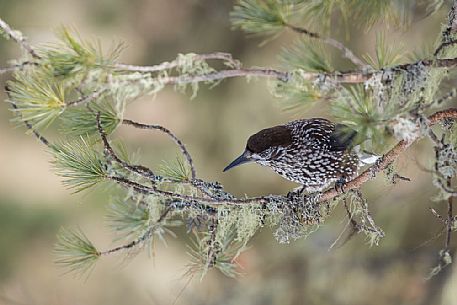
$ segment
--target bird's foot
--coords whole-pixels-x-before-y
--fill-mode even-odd
[[[347,181],[345,177],[340,177],[335,183],[334,188],[336,192],[340,194],[345,193],[345,186]]]
[[[287,197],[290,199],[292,199],[297,196],[303,197],[305,193],[306,190],[304,186],[300,186],[298,187],[293,189],[287,193]]]

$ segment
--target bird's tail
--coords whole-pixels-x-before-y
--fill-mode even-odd
[[[381,156],[375,154],[367,151],[365,150],[361,150],[360,146],[356,146],[354,149],[359,158],[359,166],[362,166],[374,164]]]

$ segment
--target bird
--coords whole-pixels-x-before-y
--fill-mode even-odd
[[[292,121],[285,124],[263,129],[249,137],[244,152],[230,164],[224,168],[224,172],[232,168],[249,162],[253,162],[270,168],[278,174],[288,180],[300,184],[303,190],[309,193],[322,191],[334,182],[337,188],[337,183],[342,184],[355,176],[361,163],[361,158],[354,147],[358,142],[357,132],[344,124],[335,123],[323,118],[310,118]],[[366,159],[369,163],[374,161]]]

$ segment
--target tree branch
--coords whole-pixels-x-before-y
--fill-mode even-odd
[[[26,61],[24,62],[19,64],[11,65],[10,67],[0,68],[0,74],[22,70],[26,67],[28,66],[32,66],[37,65],[37,63],[28,61]]]
[[[134,240],[127,244],[123,245],[107,250],[99,252],[99,255],[108,255],[121,251],[131,249],[149,240],[153,235],[159,224],[163,222],[168,214],[172,209],[172,205],[168,205],[165,209],[161,214],[158,219],[154,224],[149,226],[147,230],[138,238]]]
[[[42,135],[37,131],[29,121],[25,120],[23,120],[23,121],[25,125],[41,143],[48,147],[51,147],[51,145],[47,139],[47,138]],[[7,86],[5,86],[5,90],[9,99],[8,101],[12,106],[13,108],[17,110],[18,108],[15,102],[11,100],[11,96],[10,97],[11,91],[10,89],[7,84]],[[19,111],[18,114],[19,115],[20,115]]]
[[[8,37],[16,42],[27,52],[34,58],[37,59],[41,59],[41,55],[40,57],[37,52],[33,49],[27,41],[27,40],[23,35],[21,32],[14,30],[4,21],[0,18],[0,28]]]
[[[353,70],[351,71],[340,71],[324,73],[320,73],[300,71],[301,78],[305,81],[315,81],[321,79],[326,79],[343,84],[356,84],[363,83],[369,80],[375,75],[381,74],[386,77],[382,81],[390,80],[391,75],[388,73],[398,73],[409,70],[418,65],[431,68],[452,68],[457,66],[457,58],[451,58],[449,59],[421,60],[414,63],[403,64],[392,67],[374,71]],[[244,69],[237,69],[223,70],[206,74],[196,75],[173,76],[163,77],[158,79],[162,84],[166,85],[185,84],[201,82],[209,82],[236,77],[260,77],[275,78],[281,81],[287,82],[291,76],[291,72],[268,68],[246,68]]]
[[[96,90],[92,93],[86,96],[82,96],[82,97],[78,99],[67,103],[66,105],[67,107],[71,107],[81,105],[97,99],[101,97],[103,94],[109,90],[108,87],[103,87],[101,88]]]
[[[126,169],[131,171],[153,182],[155,180],[156,176],[153,171],[146,167],[141,165],[131,165],[118,157],[111,146],[107,138],[107,136],[102,127],[101,122],[100,116],[100,112],[96,113],[97,128],[100,136],[103,142],[105,151],[107,152],[107,154],[123,167]]]
[[[115,69],[121,71],[133,71],[147,73],[156,72],[160,71],[167,70],[178,67],[182,64],[178,59],[168,62],[164,62],[160,64],[152,66],[141,66],[122,64],[117,64],[112,67]],[[234,59],[230,53],[218,52],[206,54],[194,54],[192,59],[197,60],[209,60],[214,59],[221,60],[225,61],[233,67],[240,68],[241,65],[239,61]]]
[[[191,178],[192,180],[196,179],[196,172],[191,155],[190,154],[181,140],[174,135],[170,130],[162,126],[158,125],[149,125],[136,122],[132,121],[133,120],[124,119],[122,122],[123,124],[132,126],[136,128],[143,129],[154,130],[158,130],[166,134],[174,141],[176,145],[180,148],[181,152],[187,160],[188,164],[191,169]]]
[[[345,57],[355,64],[361,68],[367,67],[367,64],[360,59],[348,48],[340,42],[332,38],[328,37],[322,37],[317,33],[308,30],[302,27],[295,26],[288,23],[283,24],[288,28],[299,34],[303,34],[311,38],[320,40],[324,43],[334,47],[341,51],[344,57]]]

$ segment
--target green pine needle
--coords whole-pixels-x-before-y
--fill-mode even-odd
[[[19,71],[14,74],[15,80],[8,82],[9,98],[8,100],[16,106],[13,110],[17,115],[14,121],[21,123],[28,122],[33,125],[35,129],[43,129],[49,126],[65,109],[65,91],[63,83],[47,77],[42,71],[38,70],[28,71]]]
[[[363,25],[370,28],[378,22],[382,18],[386,18],[395,19],[395,13],[392,9],[392,0],[385,0],[381,1],[375,0],[352,0],[352,6],[355,10],[355,14],[359,19]]]
[[[434,14],[439,11],[444,4],[445,2],[445,0],[433,0],[428,4],[426,9],[427,15],[428,16],[430,16]]]
[[[330,92],[323,92],[317,87],[303,77],[303,70],[296,70],[291,73],[288,82],[276,81],[273,83],[272,94],[279,99],[282,107],[286,111],[304,111],[315,105],[316,101],[329,100],[333,98]]]
[[[39,50],[42,57],[45,58],[45,62],[51,69],[54,76],[70,77],[81,72],[85,73],[90,69],[109,66],[117,59],[123,49],[123,44],[119,43],[114,46],[107,56],[104,55],[100,44],[98,41],[94,43],[77,38],[77,34],[71,33],[69,29],[64,27],[59,30],[58,35],[61,42],[57,45],[45,47]]]
[[[94,145],[89,144],[89,139],[81,136],[78,140],[73,140],[69,142],[63,142],[53,145],[51,152],[53,155],[54,159],[52,163],[58,175],[64,178],[63,184],[74,191],[79,192],[94,186],[105,180],[107,175],[105,162],[102,154],[95,149]]]
[[[249,34],[262,35],[270,35],[275,34],[282,30],[286,19],[289,13],[287,1],[263,0],[240,0],[238,4],[234,6],[233,10],[230,14],[231,21],[234,28],[239,28]]]
[[[187,254],[190,256],[190,262],[187,267],[188,269],[187,274],[191,275],[196,274],[200,274],[201,280],[206,275],[210,268],[215,268],[222,272],[225,275],[233,278],[239,275],[238,266],[235,259],[247,248],[241,243],[235,241],[236,231],[233,230],[225,236],[225,240],[218,244],[214,250],[216,253],[209,252],[215,256],[212,258],[208,256],[210,244],[214,243],[210,241],[210,233],[204,233],[203,237],[195,233],[195,238],[191,240],[191,244],[189,245]],[[208,259],[213,259],[213,261],[209,263]]]
[[[330,27],[332,16],[337,9],[340,9],[341,16],[345,17],[346,4],[339,0],[315,0],[311,1],[305,1],[302,6],[302,13],[306,21],[310,24],[316,24],[323,25],[325,31],[327,31]]]
[[[96,261],[100,257],[100,253],[80,229],[72,230],[62,228],[57,235],[57,243],[55,244],[54,251],[57,257],[56,264],[60,265],[67,270],[67,273],[75,273],[81,275],[85,274],[91,271],[95,265]]]
[[[178,155],[174,161],[164,161],[159,170],[161,175],[174,181],[181,182],[185,181],[189,181],[191,176],[191,169],[183,158]]]
[[[330,63],[330,57],[327,51],[327,49],[322,46],[322,44],[315,41],[312,42],[308,39],[302,39],[295,43],[295,45],[290,48],[283,48],[282,52],[280,55],[280,60],[286,67],[296,69],[302,69],[309,72],[329,72],[333,70],[333,69]]]
[[[4,39],[9,40],[10,38],[10,37],[4,30],[0,28],[0,37],[1,35]]]
[[[112,103],[106,100],[100,103],[91,103],[91,111],[86,107],[73,107],[68,109],[61,117],[61,128],[64,133],[72,136],[84,134],[91,135],[98,134],[96,115],[100,111],[100,122],[102,127],[106,134],[111,134],[121,122],[121,114],[117,111]]]
[[[365,55],[364,58],[370,66],[377,70],[388,67],[400,64],[403,58],[402,54],[404,53],[402,49],[386,43],[385,34],[378,34],[376,38],[376,43],[375,56],[374,58],[369,55]]]
[[[149,211],[142,207],[119,199],[114,201],[110,206],[109,212],[107,218],[111,226],[116,232],[121,234],[121,238],[127,238],[137,237],[138,232],[144,232],[149,227],[150,223],[150,218]]]
[[[411,17],[408,13],[411,7],[413,0],[325,0],[313,0],[311,1],[303,1],[300,10],[304,20],[309,24],[314,25],[323,25],[325,31],[331,30],[339,26],[357,21],[357,25],[369,31],[376,23],[384,22],[401,27],[408,25],[411,21]],[[340,24],[332,24],[335,20],[341,20]],[[334,18],[336,14],[339,18]],[[324,32],[321,28],[319,32]]]
[[[371,144],[373,147],[363,147],[374,152],[379,149],[382,149],[385,142],[385,138],[386,134],[384,126],[392,114],[387,109],[381,110],[378,108],[371,94],[360,85],[342,89],[340,97],[332,103],[332,111],[334,116],[344,124],[357,131],[357,136],[360,137],[354,141],[357,143],[361,143],[368,139],[372,141],[364,144]]]

